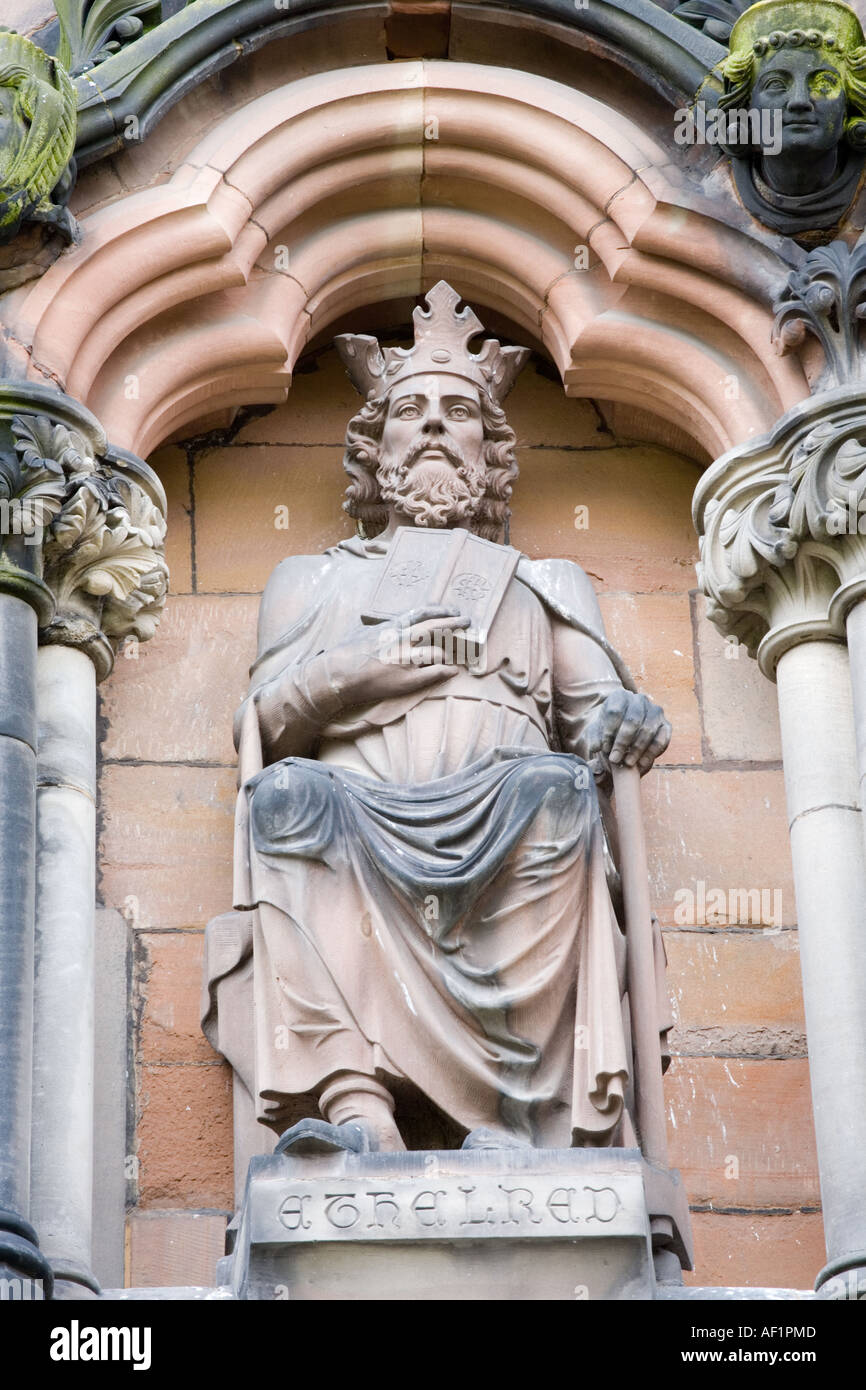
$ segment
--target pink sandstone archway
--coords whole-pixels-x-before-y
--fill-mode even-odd
[[[417,294],[444,276],[472,303],[499,311],[547,348],[569,393],[620,401],[653,411],[689,434],[712,457],[764,430],[809,391],[801,363],[771,349],[772,296],[788,269],[765,243],[715,220],[666,150],[622,115],[553,81],[510,69],[421,61],[355,68],[294,81],[227,114],[164,183],[123,197],[83,219],[84,243],[66,254],[18,302],[11,337],[29,353],[27,374],[59,385],[98,414],[113,442],[145,456],[170,434],[225,407],[284,400],[294,364],[307,343],[346,313],[375,302]]]

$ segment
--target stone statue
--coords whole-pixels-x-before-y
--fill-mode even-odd
[[[777,121],[773,144],[729,145],[737,191],[748,210],[767,226],[791,236],[837,226],[852,203],[862,183],[866,145],[866,48],[859,19],[850,7],[835,0],[764,0],[746,10],[730,30],[730,54],[721,66],[725,87],[718,106],[729,113],[752,111],[757,129],[767,132],[763,112]]]
[[[51,224],[68,242],[75,239],[78,227],[65,205],[73,187],[76,122],[76,99],[74,87],[63,65],[21,35],[0,29],[0,245],[13,239],[24,222]]]
[[[240,754],[235,903],[251,926],[249,942],[225,952],[211,941],[208,1034],[233,1061],[231,1010],[253,974],[254,1089],[260,1120],[279,1132],[298,1114],[296,1097],[313,1094],[323,1116],[289,1126],[279,1150],[402,1149],[401,1110],[424,1096],[468,1147],[635,1144],[627,1103],[632,1068],[624,1006],[625,938],[615,911],[617,876],[605,826],[610,762],[649,768],[671,737],[662,710],[635,689],[607,641],[590,580],[576,564],[563,560],[531,561],[501,542],[518,465],[501,402],[529,354],[488,339],[476,354],[467,345],[483,326],[450,286],[440,281],[415,312],[415,347],[382,350],[372,337],[346,335],[336,341],[352,380],[367,399],[346,432],[347,509],[361,533],[318,556],[290,556],[272,574],[260,605],[259,654],[235,728]],[[376,622],[387,585],[401,598]],[[487,627],[478,627],[478,605],[488,604]]]

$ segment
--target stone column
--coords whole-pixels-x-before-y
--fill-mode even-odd
[[[859,596],[859,591],[866,588],[866,578],[861,584],[841,586],[835,597],[840,613],[846,609],[845,622],[849,653],[856,747],[856,761],[859,799],[862,806],[866,795],[866,718],[866,599]],[[864,814],[862,830],[866,843],[866,815]],[[866,562],[862,571],[866,577]]]
[[[38,656],[34,614],[30,659],[21,666],[31,675],[29,709],[36,763],[29,768],[31,817],[35,806],[35,986],[30,953],[32,1023],[19,1032],[32,1039],[32,1123],[16,1137],[15,1148],[30,1158],[30,1214],[54,1277],[55,1298],[99,1289],[90,1269],[93,1190],[94,936],[96,749],[96,682],[111,671],[116,643],[128,636],[144,641],[153,634],[164,600],[168,574],[163,556],[165,498],[157,478],[141,460],[109,448],[98,422],[75,401],[34,387],[10,423],[14,454],[23,473],[39,471],[44,483],[38,526],[28,540],[48,602],[40,615]],[[33,867],[30,863],[31,923],[33,919]],[[28,1067],[26,1090],[29,1117],[31,1081]]]
[[[88,655],[70,645],[41,646],[37,658],[37,707],[38,713],[36,954],[31,1208],[55,1276],[55,1297],[61,1296],[68,1281],[99,1291],[90,1270],[93,1146],[95,827],[96,766],[95,761],[95,669]]]
[[[34,715],[37,613],[27,600],[6,587],[7,575],[0,578],[0,845],[4,846],[0,859],[0,1113],[4,1118],[0,1131],[0,1277],[40,1278],[50,1287],[51,1274],[37,1248],[37,1236],[29,1221],[29,1150],[31,1106],[34,928],[35,800],[36,727]]]
[[[722,632],[742,642],[777,685],[800,942],[812,1093],[828,1262],[817,1278],[816,1288],[838,1275],[866,1273],[866,935],[866,854],[858,758],[866,743],[863,731],[866,684],[859,609],[849,615],[852,667],[845,644],[848,605],[864,590],[866,551],[849,512],[851,482],[866,459],[866,450],[854,441],[866,428],[861,390],[845,388],[823,393],[786,414],[769,436],[725,455],[704,476],[695,493],[694,516],[701,542],[700,584],[708,599],[708,615]],[[855,733],[855,708],[861,728]]]
[[[165,496],[156,475],[137,457],[115,450],[82,429],[72,443],[79,456],[79,473],[47,531],[44,544],[44,576],[57,602],[53,621],[41,629],[38,662],[38,707],[36,936],[37,948],[34,1031],[34,1086],[31,1209],[55,1277],[55,1296],[81,1297],[82,1287],[99,1291],[91,1269],[93,1179],[96,785],[96,682],[111,673],[116,645],[126,638],[144,642],[155,632],[168,584],[164,558]]]
[[[843,1269],[851,1259],[866,1268],[866,1071],[866,902],[862,815],[858,785],[855,738],[848,664],[844,647],[818,641],[790,648],[778,661],[777,675],[784,764],[798,915],[813,1106],[818,1147],[828,1260]]]
[[[29,1201],[34,950],[36,718],[35,708],[37,624],[50,622],[55,604],[41,577],[41,553],[38,536],[42,507],[50,491],[50,477],[37,461],[21,458],[12,424],[19,398],[0,386],[0,852],[0,1140],[0,1278],[42,1281],[46,1297],[51,1295],[52,1270],[39,1249],[36,1231],[30,1221]]]

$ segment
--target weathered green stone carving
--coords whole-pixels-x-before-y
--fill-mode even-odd
[[[857,14],[838,0],[763,0],[745,11],[731,29],[729,54],[698,95],[705,101],[716,83],[717,106],[728,114],[728,139],[722,144],[732,159],[736,188],[746,208],[766,225],[785,234],[809,240],[842,222],[862,186],[866,145],[866,43]]]
[[[691,26],[701,30],[710,38],[727,45],[734,25],[745,10],[749,8],[748,0],[685,0],[673,10],[674,15]]]
[[[157,23],[160,17],[160,0],[54,0],[61,29],[58,57],[73,77],[104,61],[120,49],[123,43],[136,40],[144,30],[142,15]]]
[[[24,222],[50,223],[69,240],[74,240],[77,226],[65,206],[74,177],[73,155],[76,129],[76,101],[74,87],[63,65],[25,38],[8,30],[0,30],[0,245],[13,239]]]

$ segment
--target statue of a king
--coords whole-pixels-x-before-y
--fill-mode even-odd
[[[635,689],[607,639],[587,575],[570,560],[530,560],[503,542],[516,470],[515,439],[500,404],[529,354],[491,340],[468,350],[483,325],[450,286],[440,281],[415,311],[415,346],[383,349],[369,336],[345,335],[336,342],[352,380],[367,399],[348,427],[345,464],[350,480],[345,508],[359,523],[359,535],[317,556],[289,556],[273,572],[261,602],[258,657],[236,726],[241,770],[236,853],[236,907],[252,912],[256,1100],[259,1120],[280,1132],[297,1113],[297,1095],[312,1092],[321,1114],[288,1127],[278,1149],[401,1149],[400,1105],[421,1093],[471,1147],[633,1144],[629,1099],[632,1065],[624,996],[626,939],[618,916],[615,836],[606,793],[611,763],[649,769],[671,736],[662,710]]]

